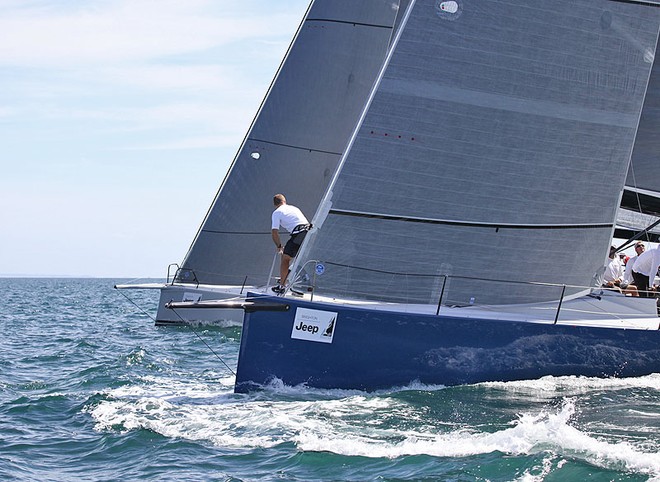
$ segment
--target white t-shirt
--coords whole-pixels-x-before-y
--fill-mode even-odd
[[[634,256],[636,257],[631,257],[625,265],[624,281],[630,284],[634,284],[634,278],[633,280],[632,272],[634,264],[638,257],[639,256]]]
[[[279,229],[281,225],[286,230],[291,233],[295,227],[301,224],[309,224],[309,222],[301,211],[301,210],[294,206],[286,204],[283,204],[276,209],[272,214],[272,229]]]
[[[640,273],[649,277],[652,284],[660,264],[660,248],[654,248],[646,251],[638,256],[634,264],[633,269],[636,272]]]
[[[606,267],[603,277],[605,282],[613,282],[618,279],[619,280],[623,279],[624,272],[624,268],[622,263],[618,255],[614,255],[616,256],[612,259],[610,261]]]

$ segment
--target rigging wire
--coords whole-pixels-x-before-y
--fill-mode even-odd
[[[644,237],[647,243],[651,243],[650,230],[652,229],[660,223],[660,218],[658,220],[645,228],[639,230],[637,234],[625,241],[621,246],[617,247],[616,252],[621,252],[630,246],[637,240]],[[636,201],[637,212],[642,215],[644,215],[640,195],[637,189],[636,177],[634,163],[631,158],[629,169],[632,179],[632,185],[635,189],[633,191]],[[625,184],[624,189],[625,191]]]
[[[174,308],[172,310],[184,325],[188,327],[206,346],[216,358],[218,358],[223,365],[227,368],[232,375],[236,376],[236,373],[232,369],[211,347],[195,330],[190,322],[186,321]],[[156,319],[149,313],[141,307],[120,290],[116,290],[127,300],[153,321],[156,323]]]
[[[144,314],[148,317],[153,321],[156,322],[156,319],[148,312],[141,307],[131,299],[122,291],[116,288],[115,288],[119,294],[120,293],[127,300],[136,307]]]
[[[186,327],[187,326],[206,346],[213,354],[229,371],[232,375],[236,376],[236,373],[232,369],[212,348],[201,336],[194,328],[191,323],[186,321],[175,309],[171,309]]]
[[[632,176],[632,182],[634,188],[637,189],[636,180],[635,170],[633,162],[631,158],[629,169]],[[642,212],[641,202],[638,191],[636,189],[634,192],[637,202],[637,207],[640,213]],[[624,191],[625,189],[625,180],[624,182]]]
[[[646,235],[647,243],[650,243],[649,236],[649,232],[660,223],[660,218],[657,221],[642,230],[637,234],[627,240],[623,245],[619,246],[616,250],[618,252],[622,251],[632,245],[636,241],[643,236]]]

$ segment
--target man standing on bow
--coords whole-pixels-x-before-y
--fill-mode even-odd
[[[272,214],[272,219],[271,228],[272,238],[278,250],[282,255],[280,269],[280,280],[278,285],[272,288],[275,293],[282,294],[285,290],[285,285],[288,275],[291,261],[296,255],[310,227],[309,222],[300,209],[292,205],[287,205],[285,196],[281,194],[276,194],[273,199],[274,205],[276,208]],[[291,236],[283,248],[279,233],[280,226],[289,232]]]

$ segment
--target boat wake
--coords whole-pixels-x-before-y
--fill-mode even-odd
[[[393,459],[421,455],[446,458],[461,458],[496,453],[512,456],[537,456],[539,465],[519,480],[537,480],[539,474],[560,469],[566,463],[579,462],[609,470],[632,472],[660,480],[660,440],[654,437],[658,414],[657,392],[660,388],[660,374],[635,379],[611,380],[571,377],[549,377],[534,381],[480,384],[471,386],[447,388],[417,384],[388,392],[373,393],[339,390],[311,390],[305,387],[288,387],[276,382],[260,392],[245,395],[232,393],[233,378],[214,379],[214,383],[146,377],[136,384],[109,390],[87,408],[99,431],[149,430],[167,437],[203,442],[228,449],[254,449],[290,445],[303,452],[327,452],[342,456]],[[615,398],[618,390],[650,391],[648,409],[640,413],[628,413],[626,420],[634,419],[636,436],[626,435],[630,427],[605,425],[602,400]],[[533,393],[542,398],[531,404],[526,395]],[[517,403],[524,408],[513,415],[509,410]],[[447,404],[456,405],[452,410],[446,411]]]
[[[340,437],[336,435],[339,427],[325,423],[306,430],[302,430],[295,437],[296,444],[302,451],[326,451],[349,456],[380,457],[393,458],[416,455],[427,455],[439,457],[468,457],[476,455],[498,452],[513,456],[520,455],[547,454],[558,461],[564,459],[578,459],[594,465],[610,469],[630,471],[660,477],[660,454],[656,452],[650,453],[627,442],[610,442],[583,431],[570,424],[576,409],[575,400],[567,398],[557,411],[543,410],[539,412],[521,414],[518,419],[511,421],[511,427],[491,433],[484,432],[482,427],[461,427],[441,434],[431,430],[372,429],[368,431],[352,432],[344,429]]]
[[[494,388],[500,388],[510,392],[531,392],[539,394],[555,394],[559,392],[579,394],[601,389],[611,390],[637,388],[646,388],[660,391],[660,373],[634,378],[595,378],[572,376],[557,377],[549,376],[533,380],[525,380],[510,382],[484,382],[479,385]]]

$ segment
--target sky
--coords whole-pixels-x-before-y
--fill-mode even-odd
[[[136,278],[165,277],[168,264],[182,261],[242,141],[310,1],[301,0],[0,0],[0,276],[82,276]]]

